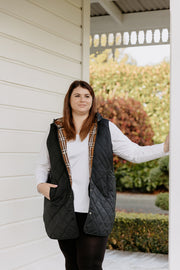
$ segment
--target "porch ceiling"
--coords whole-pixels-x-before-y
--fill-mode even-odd
[[[114,0],[101,1],[95,0],[91,0],[91,17],[100,16],[109,15],[109,12],[106,10],[105,5],[103,8],[103,2],[108,2],[114,5],[119,12],[123,14],[141,12],[151,11],[160,10],[169,10],[170,6],[170,0],[118,0],[112,1]]]
[[[98,51],[102,51],[103,49],[100,41],[98,44],[100,45],[94,45],[94,40],[97,39],[97,35],[99,35],[99,39],[103,33],[107,36],[111,33],[115,36],[119,35],[121,36],[121,40],[120,44],[105,44],[105,49],[110,47],[113,49],[121,47],[138,46],[169,44],[170,38],[170,0],[101,0],[91,0],[91,35],[92,39],[91,52]]]

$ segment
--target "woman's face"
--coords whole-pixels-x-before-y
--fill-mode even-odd
[[[71,110],[72,108],[72,113],[81,114],[89,114],[89,111],[92,105],[92,97],[88,89],[84,88],[83,88],[80,86],[78,86],[78,87],[74,89],[71,95],[70,100]]]

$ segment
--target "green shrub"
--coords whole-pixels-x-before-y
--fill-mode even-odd
[[[164,215],[154,214],[120,213],[118,212],[116,215],[115,221],[112,232],[109,236],[107,245],[109,249],[115,249],[127,251],[136,251],[157,253],[168,254],[168,216]]]
[[[169,156],[164,156],[166,157],[161,158],[158,163],[159,165],[160,170],[168,175],[169,173]]]
[[[166,156],[165,157],[151,161],[138,164],[134,164],[129,162],[127,162],[124,164],[119,164],[118,162],[119,167],[115,166],[115,171],[116,183],[117,191],[147,192],[153,192],[156,190],[164,190],[164,191],[169,189],[169,172],[168,170],[169,158],[170,157]]]
[[[155,203],[156,206],[164,210],[169,210],[169,193],[165,192],[167,193],[161,193],[157,195]]]
[[[152,184],[152,187],[156,187],[154,188],[160,187],[164,189],[169,190],[169,156],[166,156],[159,159],[157,167],[150,170],[149,176],[149,180]]]
[[[158,165],[158,160],[154,160],[152,161],[146,162],[138,164],[134,164],[129,162],[127,162],[124,164],[122,164],[115,168],[116,185],[117,191],[121,191],[144,192],[151,192],[155,189],[152,188],[152,183],[148,180],[150,170]]]

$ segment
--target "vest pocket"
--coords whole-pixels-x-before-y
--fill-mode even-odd
[[[57,187],[50,187],[49,195],[50,199],[50,201],[53,201],[55,199],[55,195],[57,190]]]
[[[56,204],[57,203],[59,204],[60,201],[63,201],[66,196],[66,192],[67,193],[65,190],[62,185],[57,187],[53,188],[55,187],[50,187],[50,194],[49,192],[50,200],[51,202]]]

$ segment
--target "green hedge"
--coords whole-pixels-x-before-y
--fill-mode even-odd
[[[115,249],[127,251],[136,251],[157,253],[166,254],[168,253],[168,216],[166,215],[155,214],[129,213],[123,213],[117,212],[113,229],[109,237],[107,245],[109,249]]]

